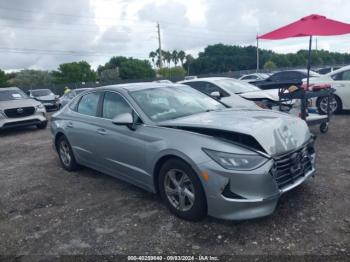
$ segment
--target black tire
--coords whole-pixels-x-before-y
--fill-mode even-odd
[[[47,121],[43,122],[39,123],[41,124],[36,125],[38,129],[46,129],[48,123],[47,122]]]
[[[69,142],[65,136],[61,136],[58,140],[56,146],[60,161],[64,169],[70,172],[75,171],[79,168],[79,166],[76,161],[73,151]],[[66,151],[70,156],[70,160],[68,162],[63,156],[61,150],[63,150],[62,146],[64,146]]]
[[[339,97],[335,95],[333,96],[335,103],[336,101],[336,108],[334,112],[330,112],[332,115],[332,113],[337,114],[341,112],[342,110],[342,103]],[[319,113],[320,114],[325,115],[327,114],[327,110],[322,109],[321,102],[325,99],[327,99],[327,97],[322,97],[318,98],[316,103],[317,109]]]
[[[321,124],[320,127],[320,132],[323,133],[327,133],[329,128],[329,123],[327,122],[325,122]]]
[[[171,159],[164,163],[160,171],[159,176],[159,189],[161,197],[170,211],[177,216],[183,219],[193,221],[197,221],[203,219],[207,214],[207,205],[205,193],[200,180],[197,175],[189,165],[183,161],[178,159]],[[189,210],[182,211],[174,207],[170,201],[165,191],[165,181],[167,173],[172,170],[177,170],[182,172],[186,174],[193,186],[194,200],[192,206]]]

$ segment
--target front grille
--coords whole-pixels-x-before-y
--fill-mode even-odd
[[[272,172],[279,188],[283,188],[294,183],[298,179],[304,176],[308,172],[312,170],[312,156],[311,156],[314,152],[313,146],[310,144],[296,151],[280,156],[274,158],[275,162],[274,168],[273,168]]]
[[[16,108],[8,109],[4,110],[5,115],[9,118],[17,118],[30,116],[34,114],[35,112],[35,107],[19,107],[21,108]]]

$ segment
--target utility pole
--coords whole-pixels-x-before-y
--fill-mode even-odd
[[[159,46],[159,65],[161,69],[163,67],[162,52],[161,40],[160,25],[161,24],[157,23],[158,38]]]
[[[255,71],[259,72],[259,68],[260,70],[259,65],[259,42],[258,33],[256,38],[257,44],[257,51],[256,55],[257,63],[257,70]]]

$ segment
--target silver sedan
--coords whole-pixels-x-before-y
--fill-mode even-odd
[[[301,184],[315,172],[315,153],[313,145],[313,137],[305,123],[298,118],[269,110],[233,108],[228,108],[214,99],[187,86],[156,83],[133,84],[109,86],[85,92],[75,98],[59,112],[53,115],[51,128],[55,147],[64,168],[69,171],[76,170],[80,164],[121,179],[155,193],[159,193],[170,211],[182,218],[190,220],[198,220],[208,215],[224,219],[237,220],[261,217],[271,214],[274,210],[281,194]]]

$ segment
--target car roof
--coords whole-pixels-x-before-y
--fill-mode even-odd
[[[142,83],[137,83],[123,84],[104,86],[100,87],[99,89],[117,90],[136,91],[149,89],[160,88],[170,87],[179,86],[184,86],[180,84],[162,83],[148,82],[144,82]]]
[[[81,91],[90,90],[94,88],[75,88],[77,89],[72,89],[72,91]]]
[[[0,91],[4,91],[17,90],[15,91],[20,90],[22,90],[20,88],[16,87],[8,87],[4,88],[0,88]]]
[[[233,78],[227,77],[207,77],[205,78],[200,78],[188,80],[182,81],[178,83],[182,83],[195,82],[201,81],[214,82],[218,80],[223,80],[228,79],[232,80],[239,81],[239,80]]]
[[[349,70],[350,70],[350,65],[346,66],[345,66],[331,72],[325,75],[327,76],[331,75],[330,76],[344,71]]]
[[[33,89],[29,90],[30,92],[35,91],[46,91],[47,90],[52,91],[49,89]]]

